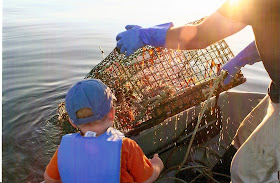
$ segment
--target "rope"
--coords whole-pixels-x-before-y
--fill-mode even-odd
[[[210,101],[210,99],[213,95],[214,91],[218,89],[220,83],[223,82],[223,81],[227,74],[227,72],[222,70],[220,75],[216,77],[213,81],[213,86],[208,89],[210,90],[206,92],[210,94],[209,95],[206,101],[201,104],[201,111],[198,116],[198,121],[195,128],[189,144],[185,156],[176,173],[178,173],[184,165],[186,162],[188,158],[192,144],[194,140],[196,133],[201,122],[202,116],[203,118],[204,113],[207,108],[207,106]]]

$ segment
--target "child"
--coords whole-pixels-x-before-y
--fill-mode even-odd
[[[62,137],[61,143],[48,165],[44,174],[45,181],[48,183],[59,182],[69,182],[82,183],[95,182],[99,183],[128,182],[154,182],[158,177],[164,165],[156,153],[153,158],[149,160],[135,141],[125,137],[122,133],[112,127],[115,116],[115,110],[113,106],[113,102],[114,96],[109,88],[99,80],[95,79],[81,80],[69,90],[66,96],[66,109],[69,116],[69,121],[74,127],[78,127],[81,131],[80,133],[69,134]]]

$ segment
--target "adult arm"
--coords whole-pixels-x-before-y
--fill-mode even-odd
[[[168,23],[154,26],[149,28],[143,28],[137,25],[126,25],[126,31],[119,33],[116,38],[117,42],[117,46],[121,53],[126,53],[126,57],[130,55],[137,50],[137,49],[146,45],[151,45],[157,47],[164,47],[176,49],[201,49],[206,47],[237,32],[244,28],[246,24],[235,21],[224,16],[217,11],[208,17],[199,24],[195,25],[186,25],[178,27],[173,27],[172,22]]]
[[[178,27],[172,27],[167,31],[166,38],[166,46],[167,48],[188,50],[191,49],[201,49],[206,47],[218,41],[234,34],[238,32],[244,28],[246,24],[232,20],[224,16],[217,11],[207,17],[200,23],[196,25],[186,25]]]
[[[232,3],[233,1],[228,0],[215,12],[209,16],[205,18],[202,22],[196,25],[186,25],[178,27],[173,27],[173,23],[168,23],[155,26],[147,28],[143,28],[137,25],[126,25],[126,31],[119,33],[116,38],[117,42],[117,46],[121,53],[126,53],[126,56],[128,56],[135,52],[137,49],[146,45],[151,45],[157,47],[164,47],[176,49],[182,49],[186,50],[193,49],[201,49],[206,47],[218,41],[236,33],[245,27],[248,23],[248,21],[244,21],[244,17],[246,17],[248,11],[251,4],[245,3],[238,1],[238,3]]]

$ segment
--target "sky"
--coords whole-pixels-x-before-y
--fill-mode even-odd
[[[61,19],[71,21],[91,21],[100,22],[100,21],[113,24],[115,23],[124,22],[137,24],[145,22],[149,22],[146,24],[164,23],[168,21],[172,21],[176,24],[183,24],[193,20],[193,18],[199,19],[212,13],[225,1],[223,0],[172,0],[174,1],[166,0],[143,0],[139,1],[129,0],[80,0],[81,1],[73,0],[49,0],[45,1],[27,0],[9,0],[4,2],[4,8],[8,7],[12,7],[14,12],[18,10],[23,10],[25,6],[28,11],[25,15],[30,17],[30,21],[39,20],[41,21],[51,19],[55,16],[57,20]],[[14,20],[19,20],[22,12],[14,13],[19,19],[9,16]],[[36,14],[40,16],[32,16]]]
[[[93,1],[79,1],[86,3],[84,4],[74,2],[70,0],[70,3],[77,3],[75,6],[75,12],[73,15],[73,9],[69,11],[65,10],[57,14],[56,16],[63,16],[72,19],[97,19],[105,21],[110,20],[111,21],[113,16],[116,22],[122,21],[135,23],[145,21],[143,20],[148,20],[148,22],[158,22],[160,23],[168,21],[172,21],[179,24],[186,23],[187,17],[199,17],[208,15],[213,12],[221,5],[224,0],[197,0],[193,1],[187,0],[172,0],[174,1],[166,0],[143,0],[139,1],[127,0],[115,0]],[[87,4],[86,8],[84,5]]]

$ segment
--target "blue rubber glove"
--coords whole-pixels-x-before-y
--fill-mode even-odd
[[[128,56],[135,52],[137,49],[142,47],[146,45],[150,45],[156,47],[165,47],[166,45],[166,34],[169,28],[173,26],[172,22],[168,23],[154,26],[149,28],[142,28],[141,26],[135,25],[128,25],[125,27],[126,31],[119,33],[116,38],[117,42],[117,47],[120,51],[121,53],[125,53],[126,51],[126,56]]]
[[[234,77],[239,71],[239,70],[247,64],[253,65],[255,62],[261,61],[261,58],[259,54],[254,40],[252,43],[251,43],[236,56],[222,66],[222,70],[226,70],[228,73],[228,74],[224,80],[224,84],[226,85],[229,84]]]

